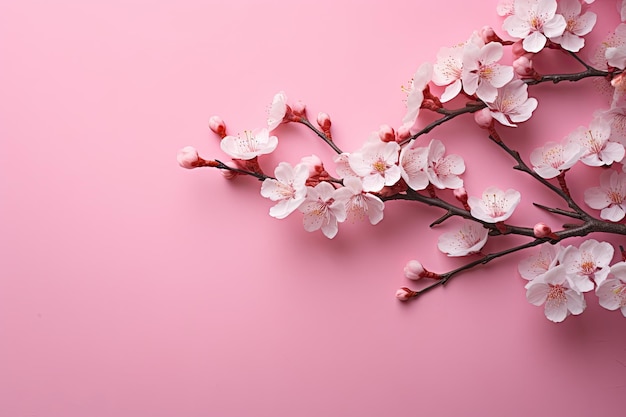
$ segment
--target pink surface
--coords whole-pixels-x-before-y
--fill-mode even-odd
[[[396,2],[277,1],[41,1],[0,2],[0,336],[0,416],[355,416],[620,415],[626,390],[626,322],[620,313],[603,310],[592,297],[584,314],[556,325],[545,320],[542,309],[529,304],[515,266],[525,253],[471,272],[407,305],[394,299],[395,289],[408,284],[401,272],[407,259],[418,258],[437,271],[460,264],[437,251],[435,241],[445,227],[429,231],[426,226],[441,213],[437,210],[389,202],[381,225],[347,225],[333,241],[304,231],[298,215],[279,222],[266,215],[271,203],[258,194],[259,184],[250,179],[227,183],[217,171],[186,171],[176,166],[176,150],[192,144],[206,157],[224,157],[206,126],[210,115],[220,114],[233,132],[263,126],[267,103],[278,90],[307,103],[311,115],[323,110],[332,116],[335,139],[346,150],[356,149],[382,122],[398,126],[404,110],[401,89],[421,62],[434,60],[438,48],[458,43],[485,23],[501,28],[494,1]],[[551,202],[552,196],[510,168],[513,162],[492,147],[468,117],[465,125],[444,127],[431,136],[444,139],[450,152],[464,155],[468,166],[465,182],[476,194],[489,185],[522,190],[522,208],[516,212],[517,223],[533,224],[540,219],[556,227],[562,219],[546,216],[530,206],[532,201]],[[590,98],[582,100],[575,86],[543,86],[536,90],[541,104],[534,121],[506,134],[526,153],[545,140],[559,140],[579,124],[589,123],[593,111],[605,102],[590,81],[581,84]],[[268,158],[266,166],[314,153],[329,161],[333,153],[300,126],[281,126],[279,153]],[[600,21],[590,42],[597,42],[617,24],[617,16]],[[580,169],[574,193],[582,196],[585,171]],[[599,0],[593,7],[613,9],[613,1]]]

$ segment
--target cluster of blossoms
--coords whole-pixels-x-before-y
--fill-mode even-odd
[[[242,175],[252,176],[262,181],[260,194],[274,203],[269,212],[272,217],[282,219],[297,211],[301,212],[305,231],[321,231],[328,239],[337,236],[339,224],[348,220],[368,220],[373,226],[382,220],[386,200],[407,200],[438,207],[447,212],[431,225],[438,225],[451,217],[462,218],[459,227],[440,236],[437,248],[451,257],[475,256],[475,260],[447,273],[428,272],[418,260],[411,260],[405,268],[405,276],[412,280],[430,277],[433,283],[417,292],[404,286],[395,294],[399,300],[412,299],[446,282],[458,273],[519,250],[540,246],[540,253],[525,260],[519,266],[520,275],[527,280],[527,297],[530,303],[545,306],[546,318],[560,322],[570,314],[580,314],[586,306],[584,293],[595,290],[602,306],[612,310],[620,308],[626,317],[626,261],[610,266],[615,250],[609,243],[589,239],[578,246],[561,247],[560,240],[599,232],[626,235],[626,225],[621,222],[626,215],[626,113],[624,68],[626,64],[626,24],[621,23],[602,45],[598,61],[592,66],[577,56],[597,21],[590,0],[516,0],[500,2],[498,13],[504,17],[503,29],[511,40],[505,40],[489,27],[483,27],[455,46],[441,48],[434,63],[421,64],[405,89],[407,111],[396,129],[386,124],[370,135],[361,148],[351,152],[343,152],[332,139],[330,116],[319,112],[315,124],[309,121],[305,105],[300,102],[290,103],[284,91],[275,95],[270,106],[266,127],[230,136],[222,119],[216,116],[210,118],[209,127],[220,139],[221,150],[232,159],[232,163],[202,159],[194,148],[184,147],[178,154],[179,164],[185,168],[210,167],[221,169],[226,178],[233,179]],[[536,205],[549,212],[575,219],[579,222],[554,232],[541,221],[532,227],[513,226],[507,222],[522,199],[518,190],[489,187],[478,195],[468,195],[462,177],[467,165],[461,156],[447,153],[443,140],[431,138],[424,143],[418,140],[438,126],[461,115],[471,113],[493,142],[515,159],[519,168],[551,190],[568,205],[568,209]],[[595,112],[589,125],[578,127],[559,142],[549,141],[532,152],[527,163],[503,141],[497,129],[515,126],[530,119],[538,106],[538,99],[528,96],[529,87],[545,82],[576,81],[590,77],[604,78],[610,82],[614,92],[606,108]],[[315,155],[306,156],[297,163],[280,162],[269,176],[263,171],[259,159],[277,149],[280,140],[275,134],[283,123],[303,123],[334,150],[334,175],[329,173],[321,159]],[[571,198],[565,179],[566,172],[579,163],[591,167],[604,167],[597,186],[584,191],[584,200],[588,207],[599,212],[599,219],[588,213]],[[586,69],[572,74],[538,74],[533,61],[546,48],[561,50]],[[485,254],[481,251],[489,238],[513,233],[529,237],[530,242],[498,252]],[[422,110],[440,114],[440,118],[423,127],[419,117]],[[449,202],[439,196],[438,190],[451,189],[457,202]],[[626,0],[616,2],[622,21],[626,20]],[[465,100],[464,106],[450,109],[447,104]],[[510,61],[504,59],[506,47],[511,48]],[[433,93],[436,88],[443,90],[440,96]]]

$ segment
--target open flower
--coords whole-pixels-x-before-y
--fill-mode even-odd
[[[275,136],[270,136],[268,129],[263,128],[253,131],[246,131],[244,137],[240,136],[226,136],[221,140],[220,145],[221,149],[232,158],[244,160],[250,160],[260,155],[272,153],[276,148],[278,143],[278,138]]]
[[[282,91],[281,91],[275,95],[270,106],[267,120],[268,128],[270,131],[276,128],[283,122],[284,118],[287,113],[288,109],[287,102],[287,98],[286,94]]]
[[[609,140],[611,135],[611,128],[609,122],[601,118],[597,118],[592,120],[589,127],[581,126],[567,136],[567,141],[577,143],[584,149],[580,159],[585,164],[589,166],[595,166],[610,165],[614,162],[619,162],[624,158],[625,150],[623,145]]]
[[[600,217],[603,219],[615,222],[621,221],[626,216],[626,173],[621,173],[611,170],[601,172],[600,179],[600,186],[587,189],[584,194],[584,200],[587,205],[594,209],[601,210]]]
[[[566,26],[563,34],[552,38],[555,43],[560,44],[563,49],[573,52],[577,52],[583,47],[585,42],[582,36],[586,35],[591,32],[596,22],[597,18],[595,13],[588,11],[581,15],[582,6],[579,0],[559,0],[557,12],[563,16],[566,22]]]
[[[545,315],[550,321],[557,322],[562,322],[568,315],[572,314],[577,315],[582,313],[586,307],[584,296],[577,289],[573,287],[568,279],[564,265],[559,265],[550,269],[544,274],[530,282],[527,286],[526,298],[532,304],[538,306],[545,304]]]
[[[607,276],[609,272],[609,264],[613,257],[614,249],[608,242],[599,242],[594,239],[588,239],[581,244],[578,248],[574,246],[568,246],[564,251],[562,255],[561,262],[566,268],[567,273],[570,279],[580,292],[587,292],[594,289],[594,284],[600,284]]]
[[[400,153],[399,165],[401,169],[401,176],[410,188],[417,191],[425,189],[429,183],[429,178],[426,172],[428,153],[428,148],[424,147],[415,147],[415,142],[413,139],[407,146],[403,147]]]
[[[343,204],[348,218],[355,220],[361,220],[367,217],[372,225],[379,223],[383,218],[384,203],[381,199],[370,193],[364,192],[362,183],[360,179],[356,177],[349,177],[344,180],[344,187],[337,189],[334,196],[337,204]]]
[[[543,178],[548,179],[554,178],[564,171],[572,167],[579,159],[582,152],[580,145],[576,143],[569,143],[565,145],[554,142],[546,142],[543,147],[537,148],[530,154],[530,160],[534,170],[538,174]]]
[[[463,158],[458,155],[451,155],[445,156],[445,146],[441,141],[434,139],[429,143],[428,149],[426,173],[430,182],[436,187],[440,189],[456,189],[463,186],[463,180],[459,177],[465,170],[465,166]]]
[[[620,107],[613,107],[609,109],[601,110],[595,112],[593,117],[599,118],[606,122],[610,125],[611,136],[611,140],[626,146],[626,107]]]
[[[397,165],[400,149],[399,143],[393,142],[381,142],[376,134],[377,141],[368,141],[359,151],[352,153],[347,157],[351,168],[357,175],[363,178],[363,189],[368,192],[371,191],[375,192],[379,191],[385,186],[390,186],[395,184],[401,177],[401,168]]]
[[[402,127],[408,130],[412,129],[416,122],[424,97],[424,91],[431,80],[433,72],[433,67],[431,63],[425,62],[417,70],[414,75],[407,90],[407,98],[406,102],[407,108],[405,115],[402,120]]]
[[[622,314],[626,317],[626,262],[620,262],[615,264],[611,268],[612,277],[605,280],[596,288],[596,294],[599,298],[599,304],[603,307],[612,311],[620,309]]]
[[[538,103],[535,98],[529,98],[527,90],[528,86],[524,81],[518,79],[514,79],[498,90],[496,99],[493,102],[487,103],[488,107],[493,118],[505,126],[516,127],[516,123],[523,122],[529,119],[536,108]]]
[[[307,189],[305,184],[310,170],[306,164],[297,164],[294,168],[288,162],[282,162],[275,168],[275,175],[276,179],[269,178],[264,180],[261,187],[261,195],[278,203],[270,209],[270,216],[280,219],[285,218],[299,207],[306,197]]]
[[[488,223],[495,223],[504,221],[510,217],[521,199],[521,195],[518,191],[511,189],[504,191],[496,187],[488,187],[483,193],[481,199],[473,196],[469,196],[468,203],[471,209],[471,215],[477,219],[481,220]]]
[[[477,222],[465,219],[459,229],[454,231],[442,234],[438,240],[438,246],[439,250],[451,257],[458,257],[476,253],[480,251],[487,241],[488,235],[488,230]]]
[[[303,222],[305,230],[310,232],[321,229],[322,233],[327,237],[332,239],[338,233],[338,222],[343,222],[346,218],[345,204],[335,201],[335,194],[337,190],[328,182],[321,182],[314,187],[307,187],[307,194],[306,198],[298,208],[304,214],[303,218]]]
[[[553,245],[549,243],[545,243],[540,246],[539,253],[531,256],[520,261],[518,265],[518,270],[522,278],[528,280],[532,280],[544,274],[559,263],[559,259],[563,249],[559,244]]]
[[[491,102],[495,100],[497,95],[497,88],[503,87],[507,83],[513,78],[514,72],[512,66],[504,66],[497,63],[503,55],[503,47],[501,43],[495,42],[491,42],[481,47],[479,47],[473,44],[469,44],[465,47],[463,56],[462,82],[464,91],[469,95],[476,94],[478,98],[486,102]]]
[[[557,37],[562,35],[567,25],[566,21],[562,15],[556,14],[557,6],[557,0],[515,0],[513,13],[506,18],[503,24],[503,28],[508,32],[510,36],[523,39],[523,47],[526,51],[534,53],[538,52],[545,46],[547,39]]]

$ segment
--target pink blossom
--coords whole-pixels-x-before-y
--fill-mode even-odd
[[[309,170],[307,164],[297,164],[294,168],[288,162],[282,162],[275,168],[275,175],[276,179],[268,178],[263,181],[260,195],[278,203],[270,209],[270,216],[280,219],[285,218],[299,207],[306,197],[307,189],[305,184],[309,174]]]
[[[278,127],[283,121],[288,111],[287,100],[286,94],[282,91],[281,91],[275,95],[270,106],[269,111],[267,122],[269,131],[271,131]]]
[[[601,119],[610,125],[611,139],[612,140],[626,146],[626,107],[613,107],[609,109],[597,111],[594,115],[595,118]]]
[[[514,4],[514,10],[513,14],[507,17],[503,24],[503,28],[508,32],[510,36],[523,39],[522,45],[526,51],[535,53],[540,51],[545,46],[547,39],[557,37],[562,35],[566,27],[567,23],[562,15],[556,14],[557,6],[557,0],[516,0]]]
[[[580,292],[587,292],[594,289],[594,283],[599,284],[606,279],[609,272],[609,264],[611,261],[614,253],[614,249],[608,242],[599,242],[594,239],[588,239],[581,244],[578,248],[574,246],[568,246],[564,251],[561,258],[561,262],[565,267],[570,280]]]
[[[528,120],[538,105],[536,98],[529,98],[527,90],[528,86],[522,80],[514,79],[498,90],[496,99],[492,102],[487,104],[493,118],[505,126],[516,127],[516,123],[522,122]]]
[[[440,189],[455,189],[463,186],[463,180],[458,176],[465,172],[465,166],[463,158],[458,155],[452,155],[444,156],[445,152],[445,146],[441,141],[434,139],[429,144],[428,149],[426,173],[430,182],[436,187]]]
[[[335,170],[338,176],[343,179],[351,177],[360,177],[353,170],[350,166],[349,162],[349,158],[350,154],[348,153],[341,153],[335,157]]]
[[[584,194],[584,200],[587,205],[594,209],[601,210],[600,217],[603,219],[615,222],[621,221],[626,216],[626,173],[622,173],[612,170],[608,170],[601,173],[600,178],[600,186],[587,189]]]
[[[531,256],[520,261],[518,265],[518,270],[522,278],[530,281],[546,273],[550,269],[557,265],[561,256],[563,249],[559,244],[553,245],[549,243],[545,243],[541,245],[540,244],[539,253]]]
[[[278,145],[278,138],[275,136],[270,136],[268,129],[263,128],[253,131],[244,131],[245,136],[225,136],[220,143],[221,150],[233,158],[244,160],[250,160],[260,155],[272,153]]]
[[[626,23],[622,23],[617,26],[613,38],[606,42],[604,55],[608,64],[613,67],[623,69],[626,67]]]
[[[431,63],[425,62],[417,70],[414,75],[407,90],[407,110],[402,120],[403,125],[402,126],[410,130],[415,124],[417,120],[422,103],[424,99],[424,91],[432,78],[433,71],[433,67]]]
[[[597,17],[595,13],[588,11],[581,15],[582,6],[579,0],[559,0],[557,12],[563,16],[566,22],[566,27],[562,35],[551,38],[555,43],[560,44],[563,49],[573,52],[577,52],[583,47],[585,42],[582,36],[586,35],[591,32],[596,22]]]
[[[581,147],[576,143],[571,142],[564,145],[554,142],[546,142],[543,147],[534,149],[530,156],[530,161],[533,166],[534,171],[543,178],[548,179],[554,178],[566,170],[572,167],[579,159],[582,153]]]
[[[465,219],[459,229],[454,231],[445,233],[440,236],[438,240],[438,247],[440,251],[451,257],[458,257],[465,256],[479,252],[486,243],[488,236],[488,230],[477,222]]]
[[[596,295],[598,296],[600,305],[605,308],[612,311],[620,309],[622,314],[626,317],[626,262],[620,262],[613,265],[610,269],[612,277],[605,280],[596,288]]]
[[[426,171],[427,167],[428,152],[428,148],[422,147],[415,147],[415,142],[413,139],[407,146],[403,147],[400,153],[400,158],[399,163],[401,170],[401,176],[410,188],[417,191],[425,189],[429,183],[429,177]]]
[[[375,192],[379,191],[385,186],[390,186],[395,184],[401,177],[401,168],[397,165],[400,149],[400,145],[395,142],[381,142],[376,134],[375,140],[368,141],[359,151],[352,153],[347,157],[351,168],[357,175],[363,178],[363,187],[366,192],[372,191]]]
[[[504,66],[497,63],[501,58],[503,54],[503,47],[501,43],[491,42],[480,48],[473,44],[469,44],[465,47],[463,55],[463,66],[461,79],[463,85],[463,89],[468,95],[476,94],[478,98],[486,102],[491,102],[495,100],[497,95],[497,88],[502,87],[512,79],[514,74],[512,66]]]
[[[460,44],[450,48],[446,47],[441,48],[437,54],[437,61],[433,67],[432,81],[435,85],[442,86],[447,86],[440,98],[442,102],[446,102],[454,98],[460,93],[462,86],[461,80],[463,64],[463,52],[466,44]]]
[[[468,204],[471,209],[471,215],[477,219],[489,223],[503,222],[510,217],[521,199],[521,195],[518,191],[511,189],[504,191],[496,187],[488,187],[483,193],[481,199],[471,195],[468,200]]]
[[[583,150],[580,159],[583,163],[589,166],[595,166],[610,165],[614,162],[619,162],[624,158],[625,150],[623,145],[609,140],[611,133],[611,128],[609,123],[605,120],[597,118],[591,121],[590,127],[581,126],[567,136],[567,142],[579,144]]]
[[[545,304],[544,309],[545,315],[550,321],[557,322],[562,322],[568,315],[572,314],[577,315],[582,313],[586,307],[585,299],[581,293],[568,281],[566,271],[564,265],[559,265],[550,269],[540,276],[534,279],[528,283],[526,295],[528,301],[532,304],[538,306]]]
[[[304,214],[303,218],[303,222],[305,230],[310,232],[321,229],[322,233],[327,237],[331,239],[338,233],[338,222],[345,221],[346,217],[345,206],[334,199],[337,190],[328,182],[321,182],[314,187],[307,187],[307,193],[306,198],[298,208]]]
[[[344,187],[339,188],[335,193],[335,199],[338,204],[343,204],[348,218],[355,220],[363,220],[366,216],[372,225],[379,223],[383,218],[384,203],[381,199],[370,193],[364,192],[362,183],[360,179],[356,177],[349,177],[344,179]]]

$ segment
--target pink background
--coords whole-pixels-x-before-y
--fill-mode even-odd
[[[225,158],[206,124],[212,114],[222,115],[233,133],[262,126],[273,94],[283,89],[292,100],[304,100],[313,118],[320,110],[331,114],[336,141],[345,151],[355,150],[382,122],[398,126],[404,111],[401,89],[421,62],[434,60],[438,48],[464,41],[472,31],[488,23],[501,31],[494,1],[383,1],[343,2],[331,1],[172,1],[114,0],[100,1],[0,1],[0,145],[0,416],[365,416],[554,415],[587,416],[621,412],[626,391],[626,320],[617,312],[604,311],[590,293],[586,312],[557,326],[545,320],[542,309],[529,305],[516,265],[529,251],[473,271],[406,305],[393,298],[396,288],[410,284],[401,273],[406,260],[417,258],[432,270],[446,271],[462,263],[437,251],[436,238],[454,223],[430,230],[426,227],[441,211],[392,201],[381,225],[347,224],[333,241],[304,231],[298,213],[281,222],[267,215],[271,203],[259,195],[259,183],[247,177],[230,183],[214,170],[183,171],[175,162],[176,151],[187,144],[197,147],[203,156]],[[521,190],[524,198],[511,222],[530,226],[541,219],[556,228],[564,219],[544,214],[531,206],[532,201],[559,205],[552,195],[512,169],[512,161],[491,145],[469,116],[428,136],[445,141],[449,152],[463,154],[468,167],[465,179],[470,194],[479,195],[488,184]],[[525,155],[545,140],[559,140],[607,103],[591,81],[577,85],[542,86],[532,91],[541,104],[533,120],[514,131],[502,129],[502,135]],[[295,163],[314,152],[329,163],[333,152],[302,127],[285,125],[276,130],[281,142],[277,153],[264,161],[268,173],[280,159]],[[577,166],[572,172],[570,186],[579,199],[586,184],[597,185],[597,173]],[[589,44],[596,44],[618,23],[616,15],[601,19]],[[613,0],[599,0],[593,8],[614,11]],[[492,240],[485,249],[498,250],[504,241]],[[545,59],[562,59],[559,53],[547,53]]]

